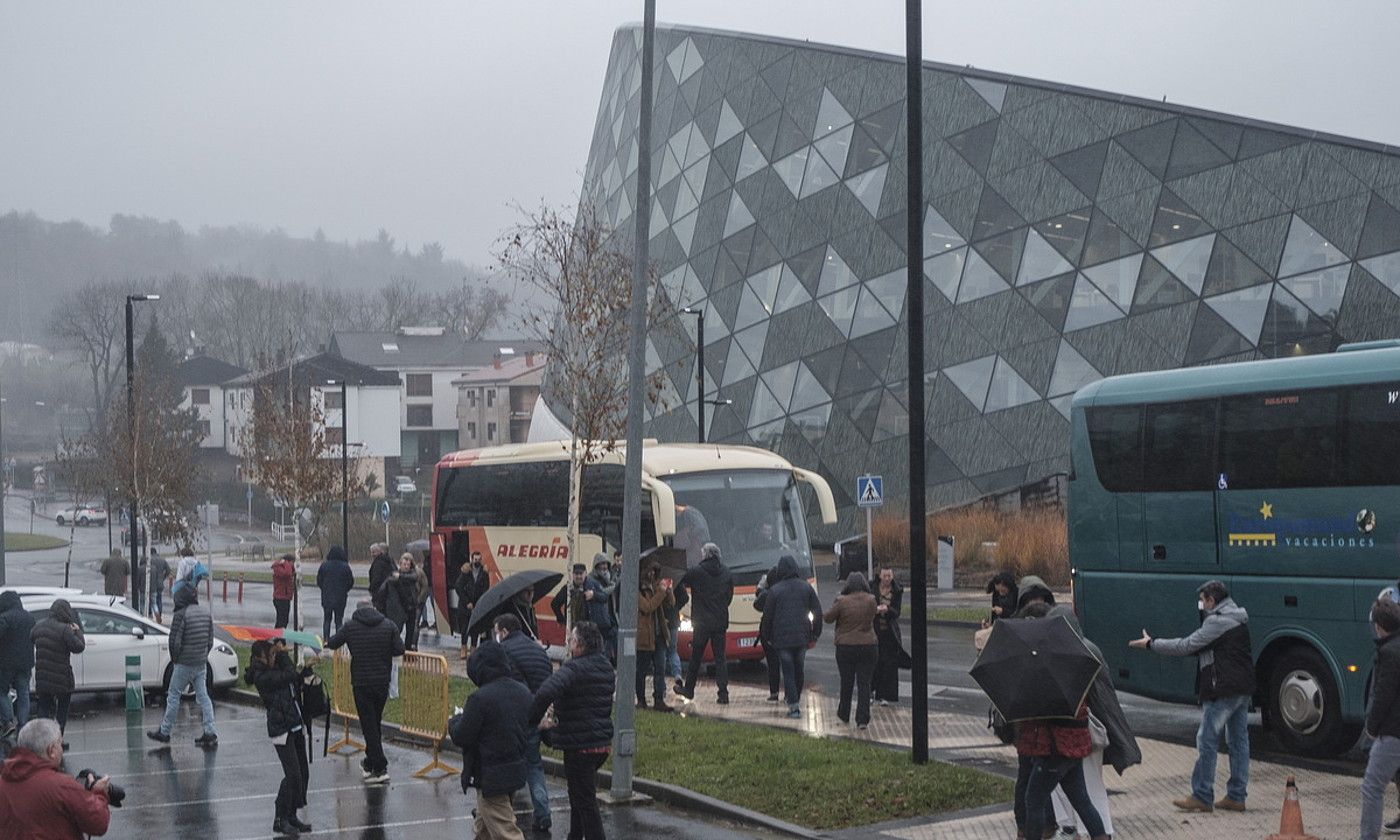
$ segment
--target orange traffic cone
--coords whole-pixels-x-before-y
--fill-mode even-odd
[[[1299,798],[1295,777],[1291,775],[1287,777],[1279,833],[1268,836],[1268,840],[1318,840],[1314,836],[1306,834],[1303,823]]]

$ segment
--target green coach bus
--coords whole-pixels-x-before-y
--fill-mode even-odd
[[[1190,608],[1198,584],[1215,577],[1225,582],[1236,601],[1248,611],[1259,687],[1255,700],[1267,726],[1288,750],[1305,754],[1337,754],[1351,747],[1359,736],[1373,651],[1367,611],[1381,589],[1400,577],[1400,341],[1344,345],[1335,353],[1110,377],[1082,388],[1072,400],[1072,470],[1069,493],[1069,543],[1076,608],[1087,635],[1101,645],[1119,689],[1166,701],[1193,702],[1196,660],[1161,657],[1126,645],[1146,628],[1157,637],[1187,636],[1199,623]]]

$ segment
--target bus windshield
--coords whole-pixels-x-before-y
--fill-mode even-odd
[[[705,542],[715,542],[720,548],[723,561],[734,575],[737,583],[751,584],[775,565],[782,554],[790,554],[796,560],[800,575],[811,576],[812,562],[797,486],[790,472],[778,470],[746,470],[741,472],[719,472],[669,476],[664,479],[673,491],[677,508],[675,546],[687,550],[687,565],[696,566],[701,558],[701,548]]]

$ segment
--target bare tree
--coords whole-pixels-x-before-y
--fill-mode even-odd
[[[627,316],[631,294],[632,261],[626,243],[618,242],[596,208],[585,201],[572,218],[546,204],[533,212],[520,211],[525,218],[505,233],[499,242],[498,265],[505,275],[558,305],[553,311],[528,310],[520,316],[523,329],[543,344],[551,366],[547,387],[570,412],[570,473],[568,530],[568,556],[577,558],[581,478],[583,467],[615,449],[624,431],[627,402]],[[648,377],[648,399],[655,404],[664,381],[659,370]],[[653,323],[674,323],[674,318],[653,311]],[[666,306],[664,296],[654,295],[653,306]]]
[[[64,296],[49,320],[49,331],[63,347],[75,354],[88,371],[91,386],[94,425],[99,425],[110,405],[113,391],[124,369],[122,340],[124,333],[124,319],[122,305],[129,284],[106,281],[88,283]]]
[[[430,308],[450,334],[463,336],[468,340],[477,340],[490,329],[500,324],[507,315],[510,301],[509,295],[479,280],[466,277],[456,287],[439,293],[433,296]]]

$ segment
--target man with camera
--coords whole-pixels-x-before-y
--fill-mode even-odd
[[[102,836],[107,832],[110,818],[109,807],[119,807],[126,793],[104,776],[98,778],[92,770],[84,770],[74,779],[60,770],[64,754],[60,728],[54,720],[40,718],[27,723],[19,732],[17,744],[0,767],[0,825],[6,826],[6,836],[23,837],[70,837],[79,840],[84,836]]]

